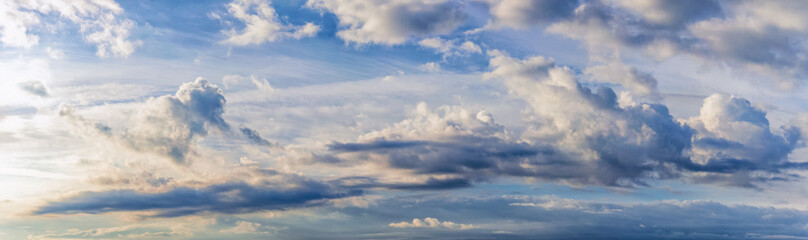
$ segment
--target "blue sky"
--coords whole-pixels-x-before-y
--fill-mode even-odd
[[[808,135],[805,80],[808,58],[806,5],[803,1],[537,0],[244,0],[220,1],[10,0],[0,4],[0,176],[0,239],[741,239],[808,239],[805,143]]]

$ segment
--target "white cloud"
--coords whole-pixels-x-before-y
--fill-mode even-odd
[[[787,160],[787,156],[794,148],[800,135],[797,129],[782,129],[779,134],[771,130],[765,112],[751,105],[749,101],[745,99],[725,94],[713,94],[705,99],[699,115],[687,120],[688,124],[698,132],[694,139],[692,159],[697,163],[706,164],[726,159],[733,160],[744,160],[756,166],[748,166],[755,168],[768,168],[775,167]]]
[[[2,36],[0,36],[0,40],[4,46],[19,47],[29,48],[37,44],[39,40],[39,36],[28,33],[28,27],[39,23],[39,18],[36,13],[27,11],[22,11],[15,1],[4,1],[0,3],[0,28],[2,28]]]
[[[527,196],[504,196],[504,198],[509,199],[522,200],[519,202],[511,203],[510,206],[518,206],[537,207],[549,210],[571,210],[597,214],[604,214],[622,211],[618,209],[605,208],[601,205],[595,205],[588,202],[574,199],[562,198],[552,195],[544,195],[539,197]]]
[[[310,23],[300,26],[281,23],[275,9],[271,6],[271,2],[267,0],[236,0],[228,4],[228,13],[234,18],[246,25],[243,29],[237,30],[234,28],[224,32],[229,38],[221,42],[231,45],[242,46],[254,44],[259,44],[267,42],[272,42],[288,38],[299,39],[316,35],[320,30],[320,26]]]
[[[480,46],[470,41],[464,41],[463,43],[459,43],[461,39],[446,40],[436,37],[426,38],[419,41],[418,44],[423,47],[435,49],[436,53],[443,53],[444,58],[452,56],[466,56],[474,53],[481,54],[482,50]]]
[[[440,64],[436,62],[428,62],[418,67],[419,69],[420,70],[426,72],[440,72],[441,70]]]
[[[451,33],[466,21],[468,15],[462,9],[462,3],[448,0],[429,0],[425,1],[405,0],[382,1],[378,0],[309,0],[307,6],[312,8],[331,12],[336,15],[339,21],[340,28],[336,35],[348,42],[363,44],[374,44],[395,45],[404,43],[412,38],[419,38],[431,36],[443,35]]]
[[[442,228],[451,229],[464,230],[474,228],[474,226],[470,224],[459,224],[449,221],[444,221],[442,222],[435,218],[427,217],[422,220],[415,217],[412,222],[406,222],[390,223],[388,226],[396,228]]]
[[[131,20],[118,18],[124,11],[112,0],[82,0],[78,1],[60,0],[45,1],[41,0],[25,1],[13,0],[0,3],[0,28],[2,28],[2,36],[0,40],[6,46],[30,48],[38,43],[39,37],[30,31],[41,23],[40,16],[56,13],[59,17],[64,18],[80,26],[80,32],[84,34],[85,41],[97,45],[96,55],[100,57],[127,57],[133,53],[135,48],[141,42],[129,40],[129,31],[136,25]]]
[[[61,50],[49,47],[46,47],[46,52],[50,58],[56,60],[60,59],[65,56],[64,55],[63,51],[61,51]]]
[[[154,154],[171,159],[176,164],[188,166],[191,160],[197,158],[196,142],[208,135],[209,130],[214,130],[227,134],[240,136],[250,141],[264,145],[270,143],[261,137],[256,131],[242,126],[235,132],[223,117],[226,101],[222,92],[215,84],[209,84],[204,78],[198,78],[194,81],[185,83],[172,95],[167,95],[148,99],[131,119],[128,128],[124,129],[119,133],[104,124],[95,122],[78,115],[72,107],[64,106],[60,109],[59,114],[67,119],[78,128],[92,136],[105,138],[136,151]]]

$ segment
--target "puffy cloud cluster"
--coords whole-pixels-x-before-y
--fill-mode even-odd
[[[310,23],[300,26],[285,24],[281,22],[274,8],[270,6],[271,2],[267,0],[236,0],[228,4],[228,14],[242,23],[246,26],[242,30],[231,29],[225,33],[229,38],[221,42],[227,44],[241,46],[255,44],[260,44],[266,42],[272,42],[283,39],[290,38],[299,39],[313,36],[320,31],[320,26]]]
[[[57,14],[61,17],[79,25],[86,41],[97,46],[96,55],[100,57],[114,56],[119,57],[126,57],[133,53],[136,46],[141,43],[129,40],[129,31],[134,27],[134,23],[130,20],[118,17],[123,13],[123,9],[113,0],[92,0],[70,1],[65,0],[45,1],[38,0],[32,1],[11,0],[0,3],[0,41],[5,46],[29,48],[39,43],[39,37],[31,32],[32,28],[41,25],[41,16],[52,14]]]
[[[226,134],[236,133],[255,143],[266,145],[270,144],[267,140],[263,139],[257,131],[243,126],[237,132],[232,130],[231,126],[223,117],[226,100],[221,90],[215,85],[208,83],[204,78],[197,78],[194,82],[183,83],[175,94],[149,99],[133,118],[130,127],[118,132],[103,124],[94,122],[76,114],[72,108],[66,107],[60,110],[60,114],[75,125],[94,135],[105,137],[113,141],[136,151],[155,154],[169,158],[179,165],[190,165],[189,161],[195,153],[195,143],[201,138],[206,136],[212,128]]]
[[[752,106],[750,102],[744,99],[724,94],[713,94],[705,99],[699,115],[687,120],[688,125],[696,129],[699,134],[694,137],[693,141],[691,159],[698,165],[693,167],[699,170],[722,173],[738,171],[753,171],[760,170],[768,172],[777,172],[782,169],[793,168],[804,168],[803,164],[786,161],[789,153],[796,147],[801,137],[800,129],[796,127],[783,127],[778,133],[771,130],[765,112]],[[747,181],[747,179],[735,180],[733,181]],[[735,184],[745,184],[741,182]]]
[[[643,186],[648,179],[686,178],[704,182],[715,182],[752,187],[754,182],[787,179],[790,175],[784,173],[786,169],[802,168],[802,164],[788,161],[788,156],[798,145],[800,134],[798,128],[790,127],[777,132],[770,129],[764,112],[753,107],[744,99],[718,94],[705,99],[700,115],[688,120],[676,120],[662,104],[638,103],[617,94],[610,88],[600,87],[596,92],[582,85],[571,69],[559,66],[551,59],[536,57],[520,60],[498,51],[491,51],[489,78],[501,80],[514,95],[524,100],[528,107],[523,113],[528,127],[517,139],[485,112],[474,113],[458,107],[441,107],[437,113],[429,111],[424,103],[417,107],[416,116],[384,129],[362,135],[356,143],[335,143],[329,146],[343,158],[370,159],[388,167],[409,170],[413,173],[431,177],[424,184],[444,185],[449,181],[478,181],[498,176],[518,176],[575,184],[617,186]]]
[[[463,230],[473,228],[473,225],[469,224],[459,224],[449,221],[444,221],[442,222],[435,218],[427,217],[422,220],[417,218],[413,219],[412,222],[406,222],[390,223],[388,226],[396,228],[442,228]]]
[[[468,14],[462,9],[463,3],[458,1],[448,0],[430,0],[426,1],[408,0],[381,1],[375,0],[369,1],[365,0],[309,0],[307,4],[310,8],[329,11],[338,17],[340,28],[336,35],[348,42],[360,44],[377,44],[392,45],[401,44],[412,38],[417,38],[448,34],[452,33],[467,20]]]

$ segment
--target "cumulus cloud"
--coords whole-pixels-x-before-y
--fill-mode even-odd
[[[196,154],[195,143],[201,138],[206,136],[212,128],[226,134],[236,133],[255,143],[268,145],[269,141],[263,139],[257,131],[243,126],[239,127],[239,131],[233,131],[230,124],[223,117],[226,101],[222,91],[215,85],[202,78],[197,78],[194,82],[183,83],[175,94],[148,99],[134,117],[130,126],[122,131],[115,131],[102,123],[97,123],[78,115],[72,108],[64,108],[60,110],[60,114],[76,126],[94,135],[104,137],[129,148],[138,151],[155,154],[169,158],[179,165],[190,165],[189,160]]]
[[[422,220],[417,218],[413,219],[412,222],[406,222],[390,223],[388,226],[396,228],[442,228],[463,230],[473,228],[473,225],[469,224],[459,224],[449,221],[444,221],[442,222],[435,218],[427,217]]]
[[[767,172],[777,172],[782,169],[797,168],[804,168],[803,164],[788,162],[788,155],[796,148],[801,135],[800,130],[796,127],[783,127],[778,133],[770,128],[766,113],[752,106],[750,102],[742,98],[724,94],[714,94],[706,98],[698,116],[688,119],[687,123],[699,132],[694,137],[691,158],[698,168],[705,171],[723,173],[743,170],[750,171],[761,170]],[[738,176],[733,176],[730,183],[742,185],[747,184],[745,179],[737,179]],[[743,172],[738,172],[745,178],[755,178]]]
[[[342,190],[337,187],[310,180],[295,181],[294,186],[286,187],[267,185],[253,185],[242,182],[234,182],[212,185],[201,188],[178,187],[165,192],[155,193],[143,193],[130,190],[118,190],[102,192],[84,192],[77,195],[51,202],[38,208],[33,214],[66,214],[87,213],[94,214],[121,211],[155,211],[154,217],[174,217],[190,215],[206,212],[231,214],[244,213],[267,210],[282,210],[320,205],[326,203],[330,200],[363,194],[361,190]]]
[[[301,26],[282,23],[270,1],[266,0],[236,0],[228,4],[228,14],[245,25],[243,29],[238,30],[234,28],[224,32],[228,37],[228,39],[221,41],[226,44],[241,46],[270,42],[290,38],[299,39],[316,35],[320,30],[320,26],[311,23],[307,23]]]
[[[395,45],[404,43],[410,39],[450,34],[466,21],[468,14],[462,10],[463,3],[450,0],[432,0],[426,1],[404,0],[385,1],[347,0],[309,0],[306,6],[316,9],[333,13],[338,18],[340,28],[337,34],[342,40],[359,44],[372,44]]]
[[[38,26],[41,22],[40,17],[53,13],[80,26],[80,32],[84,34],[85,41],[97,45],[96,55],[100,57],[126,57],[132,54],[135,48],[141,42],[129,40],[129,33],[135,24],[130,19],[120,18],[124,10],[113,0],[93,0],[71,1],[62,0],[52,1],[15,1],[4,1],[0,7],[0,28],[2,28],[0,39],[5,46],[21,47],[28,48],[37,44],[40,38],[35,34],[31,32],[32,28]]]
[[[529,108],[522,112],[528,127],[518,138],[514,136],[484,111],[475,113],[459,107],[442,107],[433,113],[425,104],[419,104],[415,116],[384,129],[365,134],[355,143],[334,143],[328,146],[343,159],[365,159],[380,163],[385,167],[408,170],[417,175],[430,177],[417,184],[410,183],[413,189],[428,189],[432,184],[437,190],[444,186],[464,187],[473,182],[500,176],[517,176],[574,184],[633,187],[645,185],[645,180],[681,178],[707,182],[753,187],[755,182],[791,178],[784,170],[804,167],[800,163],[789,162],[786,157],[797,145],[800,136],[798,128],[788,126],[779,133],[770,129],[764,112],[752,107],[747,100],[717,94],[706,99],[700,115],[686,121],[673,118],[665,105],[637,102],[618,96],[611,88],[601,87],[594,91],[582,85],[571,69],[556,65],[554,60],[541,57],[516,59],[498,51],[490,51],[490,71],[485,77],[500,80],[514,95],[526,102]],[[408,189],[406,183],[398,189]]]

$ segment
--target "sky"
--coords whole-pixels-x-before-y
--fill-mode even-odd
[[[633,0],[183,0],[177,1],[71,0],[0,0],[0,239],[804,239],[808,238],[808,148],[808,86],[808,1]]]

